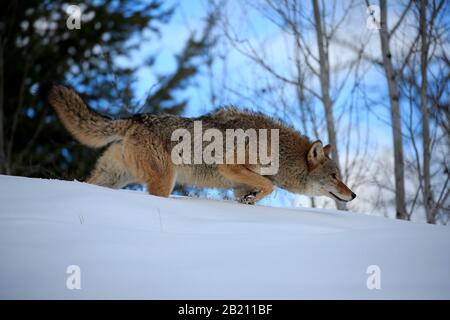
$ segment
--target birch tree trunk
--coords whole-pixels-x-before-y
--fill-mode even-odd
[[[325,32],[322,28],[322,19],[320,10],[318,0],[312,0],[314,15],[316,33],[319,57],[319,69],[322,101],[325,109],[325,113],[329,143],[333,146],[332,151],[332,157],[336,163],[340,174],[341,173],[339,161],[338,147],[337,143],[333,111],[333,107],[329,92],[330,86],[330,74],[328,50],[324,41],[325,37],[324,32]],[[346,205],[340,201],[336,201],[336,205],[339,210],[346,210]]]
[[[427,96],[427,86],[428,48],[427,22],[426,15],[426,9],[428,2],[427,0],[420,1],[419,18],[419,29],[421,41],[421,50],[420,57],[421,63],[420,67],[421,73],[420,101],[422,117],[422,132],[423,154],[423,174],[422,178],[423,186],[422,192],[423,198],[423,202],[426,214],[427,222],[434,224],[436,223],[433,207],[431,190],[430,167],[430,139],[429,118],[429,114]]]
[[[390,38],[387,23],[387,9],[386,0],[380,0],[380,24],[381,28],[379,30],[383,62],[388,87],[390,106],[393,137],[394,157],[394,165],[396,201],[396,218],[407,220],[409,217],[406,210],[405,199],[404,170],[403,144],[401,124],[401,117],[399,101],[399,93],[396,74],[393,67],[392,58],[389,42]]]

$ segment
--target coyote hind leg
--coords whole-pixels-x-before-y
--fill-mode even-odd
[[[122,152],[122,143],[117,143],[110,146],[97,161],[95,168],[86,182],[92,184],[117,189],[121,188],[132,182],[134,180],[126,169],[123,159]]]
[[[149,194],[157,196],[165,197],[169,197],[173,189],[175,184],[176,178],[175,168],[169,164],[165,169],[163,173],[151,170],[148,171],[149,179],[147,185],[147,189]]]
[[[158,143],[157,139],[152,139],[152,135],[146,135],[150,141],[141,141],[139,137],[134,137],[125,143],[125,157],[128,168],[132,175],[141,183],[146,184],[148,193],[152,195],[164,197],[169,197],[172,191],[176,181],[176,169],[172,162],[170,154],[165,151],[163,146]]]

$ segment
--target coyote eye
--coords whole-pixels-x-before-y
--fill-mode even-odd
[[[331,177],[336,180],[337,180],[337,175],[335,174],[331,174]]]

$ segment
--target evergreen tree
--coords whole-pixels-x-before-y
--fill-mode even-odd
[[[141,1],[87,1],[80,4],[81,18],[80,29],[70,30],[66,24],[68,16],[66,1],[19,1],[10,0],[1,2],[3,8],[0,14],[0,173],[8,174],[71,179],[84,179],[87,175],[100,151],[83,147],[70,136],[57,119],[55,114],[40,95],[36,93],[38,88],[47,88],[54,82],[67,84],[75,88],[93,109],[111,115],[128,115],[137,111],[131,85],[135,80],[136,68],[119,66],[115,61],[117,57],[129,57],[132,50],[145,40],[156,41],[161,30],[170,20],[175,8],[165,6],[161,0]],[[186,105],[186,101],[177,101],[175,91],[186,89],[190,79],[198,73],[202,58],[214,42],[212,38],[213,21],[208,21],[199,40],[192,34],[183,50],[177,57],[177,69],[171,74],[161,75],[157,91],[147,99],[147,105],[140,111],[181,113]]]

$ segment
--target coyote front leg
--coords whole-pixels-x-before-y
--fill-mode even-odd
[[[273,190],[273,186],[272,182],[268,179],[250,170],[242,165],[219,165],[218,171],[225,177],[237,183],[242,184],[249,186],[246,193],[242,191],[246,189],[238,189],[236,195],[239,202],[247,204],[252,204],[270,194]]]

